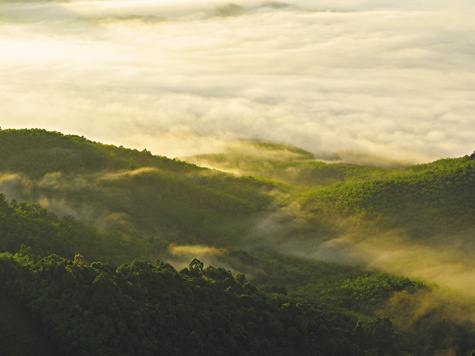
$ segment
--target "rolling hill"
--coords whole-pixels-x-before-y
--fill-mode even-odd
[[[13,300],[19,314],[39,318],[43,326],[36,329],[13,328],[19,338],[34,339],[46,332],[53,348],[63,355],[79,349],[79,354],[127,354],[133,351],[143,354],[237,354],[245,348],[249,354],[278,354],[367,355],[376,354],[405,355],[448,354],[465,355],[473,348],[475,307],[469,300],[475,293],[466,282],[475,269],[470,257],[475,250],[473,242],[475,208],[474,155],[407,167],[383,168],[346,163],[328,163],[315,160],[312,154],[296,147],[257,140],[240,140],[221,154],[186,157],[187,162],[91,141],[83,137],[35,129],[31,130],[0,130],[0,276],[2,280],[3,312]],[[121,345],[112,335],[127,335]]]

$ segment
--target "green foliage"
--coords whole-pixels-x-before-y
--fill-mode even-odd
[[[136,169],[142,167],[155,167],[165,170],[183,173],[202,170],[192,165],[158,156],[154,156],[145,150],[141,152],[134,150],[93,142],[83,137],[72,135],[64,135],[58,132],[53,132],[40,129],[26,129],[18,130],[9,129],[0,131],[0,170],[25,173],[32,177],[39,177],[49,172],[81,172],[103,170]]]
[[[408,167],[404,169],[386,169],[346,163],[328,164],[314,160],[311,156],[299,153],[291,146],[262,142],[244,141],[241,145],[235,146],[231,145],[224,153],[188,157],[187,161],[211,166],[226,170],[281,180],[292,185],[309,187],[304,189],[292,188],[275,185],[284,193],[292,193],[292,197],[281,201],[285,204],[291,204],[296,201],[300,202],[309,221],[313,223],[316,230],[322,230],[322,219],[357,217],[367,225],[395,229],[404,229],[412,237],[422,238],[434,235],[449,235],[453,233],[464,233],[467,237],[473,233],[475,210],[475,193],[474,154],[456,159],[445,159],[430,163]]]
[[[189,268],[178,273],[169,265],[162,262],[152,264],[138,260],[115,269],[103,264],[81,265],[54,255],[42,258],[36,256],[4,253],[0,255],[0,265],[6,275],[1,287],[10,297],[20,302],[41,318],[45,330],[62,354],[95,355],[113,354],[118,355],[138,354],[143,355],[237,355],[248,354],[271,355],[363,355],[362,344],[354,331],[355,319],[330,310],[309,309],[290,302],[283,304],[271,302],[250,283],[242,285],[235,280],[229,271],[209,266],[203,269],[201,261],[193,260]],[[395,342],[381,345],[381,351],[396,355],[397,346]],[[368,347],[374,346],[370,341]]]
[[[334,218],[355,217],[366,225],[405,230],[409,236],[418,238],[462,232],[468,236],[473,232],[473,219],[475,215],[474,160],[468,156],[458,159],[448,159],[398,170],[385,169],[349,164],[327,164],[313,160],[311,154],[295,147],[255,140],[244,141],[221,157],[232,166],[235,159],[238,169],[253,174],[267,173],[261,175],[277,178],[283,173],[288,183],[318,186],[301,189],[262,178],[237,177],[143,152],[92,142],[77,136],[38,130],[1,130],[0,138],[0,168],[13,174],[19,174],[17,179],[2,185],[19,199],[37,203],[43,202],[62,215],[67,210],[87,222],[132,234],[158,235],[170,242],[187,243],[204,243],[228,246],[248,232],[250,218],[268,212],[276,198],[281,206],[300,202],[309,225],[305,229],[325,235],[339,228]]]
[[[86,225],[70,216],[60,218],[37,205],[33,204],[29,205],[24,202],[18,203],[14,199],[10,205],[6,200],[4,195],[0,193],[0,247],[2,251],[14,252],[20,250],[20,254],[27,255],[31,253],[38,254],[43,256],[55,253],[64,256],[76,256],[77,264],[81,264],[81,255],[76,255],[77,251],[93,259],[111,259],[117,262],[124,262],[129,260],[131,256],[150,258],[155,257],[166,249],[167,244],[156,237],[152,242],[139,237],[129,235],[116,231],[105,231]]]
[[[270,183],[249,177],[237,178],[227,174],[208,170],[182,162],[152,155],[146,151],[137,151],[89,141],[82,137],[63,135],[59,133],[36,129],[32,130],[0,130],[0,169],[10,174],[8,179],[0,182],[13,198],[45,204],[61,215],[74,215],[82,220],[95,225],[120,230],[132,234],[158,235],[180,242],[193,242],[202,241],[215,243],[217,239],[233,240],[240,229],[246,228],[246,218],[266,210],[273,200],[265,191],[274,188]]]
[[[419,241],[457,234],[462,239],[473,236],[475,209],[474,155],[395,170],[342,163],[330,164],[316,161],[309,152],[290,146],[255,140],[243,141],[225,154],[194,157],[189,160],[257,177],[235,176],[139,151],[93,142],[81,137],[37,130],[0,130],[0,171],[7,174],[0,177],[0,186],[12,199],[10,203],[0,194],[0,249],[14,254],[3,253],[0,258],[0,293],[41,319],[45,331],[62,353],[93,354],[131,354],[196,355],[273,354],[356,355],[443,354],[453,350],[459,355],[474,347],[466,341],[474,339],[473,324],[456,321],[443,308],[433,309],[405,329],[399,327],[397,310],[430,287],[413,280],[346,266],[258,251],[245,252],[234,248],[242,248],[254,225],[269,213],[282,216],[277,229],[289,247],[294,242],[319,242],[358,226],[358,231],[396,229]],[[189,244],[205,244],[230,248],[212,260],[223,267],[207,266],[196,258],[180,273],[164,262],[153,264],[139,260],[116,269],[111,263],[87,262],[92,260],[125,263],[135,258],[151,261],[166,254],[170,242]],[[43,204],[57,216],[36,204],[29,204],[21,200]],[[401,303],[392,309],[387,304],[395,299]],[[384,311],[394,311],[388,320]],[[228,269],[241,272],[233,276]],[[2,326],[7,336],[10,329]]]
[[[329,187],[309,189],[302,195],[303,207],[307,210],[315,213],[336,214],[343,216],[359,216],[369,223],[377,222],[386,227],[407,229],[408,233],[415,237],[429,236],[438,233],[458,232],[473,228],[473,218],[475,214],[475,161],[462,158],[438,161],[430,164],[408,168],[405,174],[395,177],[366,182],[350,183],[340,183]]]
[[[457,350],[456,355],[462,355],[471,348],[470,340],[475,336],[475,328],[472,322],[462,322],[454,319],[454,299],[447,299],[445,304],[431,296],[432,287],[422,282],[413,280],[406,277],[377,272],[369,272],[363,269],[315,260],[286,256],[268,252],[247,252],[236,250],[229,250],[218,258],[219,263],[233,269],[248,273],[252,282],[256,283],[259,289],[267,294],[269,299],[281,305],[291,302],[309,306],[310,310],[331,320],[336,324],[344,325],[349,320],[359,320],[354,330],[360,343],[368,355],[382,354],[382,348],[395,342],[401,354],[427,355],[427,351],[430,347],[434,354],[445,354],[450,350]],[[436,326],[444,317],[450,326],[450,332],[442,337]],[[466,304],[461,304],[464,312],[469,304],[471,300]],[[392,317],[398,321],[393,327]],[[244,278],[242,273],[234,278]]]
[[[410,290],[426,288],[423,283],[411,280],[405,277],[399,277],[383,273],[376,273],[372,274],[366,274],[355,279],[351,280],[347,280],[338,286],[335,293],[340,305],[353,310],[369,313],[373,310],[375,306],[380,306],[395,292],[406,290]]]

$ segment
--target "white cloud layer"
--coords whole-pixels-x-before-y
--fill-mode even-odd
[[[38,127],[83,135],[96,140],[150,150],[154,153],[175,156],[220,150],[220,140],[236,137],[254,137],[281,141],[299,146],[316,153],[349,150],[407,160],[423,161],[472,153],[475,133],[475,3],[471,1],[316,1],[298,0],[286,2],[239,1],[238,5],[216,0],[198,1],[117,1],[21,2],[0,0],[0,124],[3,128]]]

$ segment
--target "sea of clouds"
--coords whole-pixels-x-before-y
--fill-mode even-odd
[[[402,160],[421,162],[444,157],[454,157],[472,153],[475,133],[475,2],[468,0],[449,1],[315,1],[298,0],[282,2],[245,0],[234,3],[216,0],[198,1],[183,0],[113,1],[26,1],[0,0],[0,127],[5,128],[37,127],[82,135],[98,141],[142,149],[146,148],[157,154],[176,156],[220,151],[225,140],[244,137],[269,139],[296,145],[322,156],[339,151],[350,151]]]

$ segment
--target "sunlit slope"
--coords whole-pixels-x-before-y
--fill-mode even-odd
[[[400,170],[348,163],[327,163],[315,159],[313,154],[297,147],[278,143],[253,139],[255,140],[244,140],[230,141],[224,152],[215,154],[202,154],[183,158],[185,161],[199,165],[213,168],[234,173],[238,175],[248,175],[265,177],[283,181],[289,184],[301,186],[328,185],[345,181],[363,181],[400,175]],[[338,160],[339,156],[327,158]]]
[[[60,215],[72,215],[81,220],[98,226],[117,229],[131,233],[155,235],[176,241],[186,240],[215,241],[218,235],[221,240],[232,239],[239,230],[238,223],[253,215],[266,209],[272,199],[261,191],[273,187],[269,183],[250,178],[241,178],[178,161],[152,155],[146,151],[140,151],[96,143],[79,136],[69,136],[43,130],[1,130],[0,135],[0,168],[2,172],[0,189],[10,198],[37,203]]]
[[[394,177],[363,182],[338,183],[328,187],[319,187],[309,188],[301,196],[303,210],[312,214],[306,216],[330,215],[337,214],[343,217],[356,217],[368,224],[394,229],[400,229],[412,237],[425,237],[456,232],[473,232],[475,218],[475,154],[456,159],[446,159],[423,165],[408,167],[400,174]]]
[[[98,143],[76,135],[64,135],[58,132],[47,131],[42,129],[29,129],[16,130],[9,129],[0,131],[0,167],[1,171],[19,172],[27,174],[31,177],[39,177],[49,172],[76,173],[94,172],[100,170],[138,169],[144,167],[154,167],[166,171],[186,173],[200,171],[199,167],[159,156],[154,156],[145,150],[141,152],[134,150]]]
[[[218,154],[205,154],[185,158],[187,161],[232,172],[242,176],[247,174],[280,180],[296,187],[307,187],[303,189],[294,189],[295,195],[285,203],[297,202],[301,203],[301,212],[310,221],[319,222],[318,231],[331,230],[328,226],[333,218],[343,219],[356,218],[372,226],[404,230],[414,237],[435,234],[465,231],[472,231],[475,213],[475,155],[454,159],[445,159],[426,164],[395,168],[384,168],[346,163],[327,163],[315,160],[312,154],[292,146],[257,140],[242,140],[230,143],[225,152]],[[326,226],[321,226],[322,218],[327,221]]]

